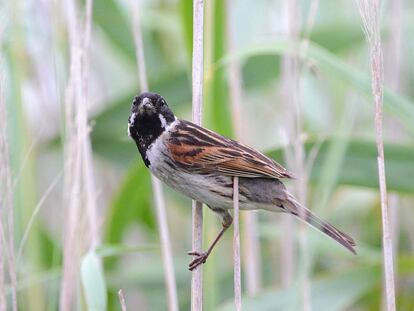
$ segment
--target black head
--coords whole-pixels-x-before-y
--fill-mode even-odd
[[[169,124],[175,121],[175,117],[163,97],[155,93],[145,92],[134,98],[131,109],[130,115],[128,119],[128,135],[133,138],[136,143],[141,154],[148,167],[147,159],[145,158],[145,154],[149,146],[165,131]]]

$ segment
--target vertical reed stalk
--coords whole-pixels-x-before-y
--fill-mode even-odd
[[[93,0],[87,0],[85,4],[86,8],[84,26],[80,26],[80,16],[76,1],[66,0],[67,23],[70,45],[70,73],[68,85],[66,91],[66,127],[65,184],[65,196],[67,220],[65,224],[63,262],[63,271],[60,296],[60,310],[73,310],[77,297],[77,293],[80,255],[85,243],[79,238],[79,232],[82,228],[80,223],[84,216],[82,207],[85,206],[89,232],[88,248],[95,249],[99,242],[99,236],[96,197],[91,148],[89,135],[88,120],[88,105],[89,51],[91,30],[92,8]]]
[[[118,296],[121,307],[121,310],[123,311],[127,311],[126,303],[125,298],[123,292],[123,291],[121,288],[118,292]]]
[[[233,177],[233,211],[234,209],[233,218],[234,218],[233,223],[234,236],[233,239],[233,249],[234,271],[234,293],[235,307],[237,311],[242,311],[241,294],[241,284],[240,251],[240,245],[239,222],[239,177]]]
[[[204,16],[204,0],[193,0],[193,44],[192,67],[192,119],[196,124],[201,125],[202,119],[203,87],[203,42],[204,38],[203,34]],[[203,221],[202,202],[192,201],[192,251],[202,252],[202,225]],[[202,309],[203,298],[202,275],[202,264],[192,271],[191,292],[191,311],[201,311]]]
[[[294,227],[295,225],[290,215],[282,215],[282,226],[285,233],[281,243],[281,262],[280,269],[282,280],[282,285],[286,287],[292,283],[295,263],[294,256],[295,247],[294,242]],[[281,74],[282,92],[281,96],[285,105],[286,121],[285,127],[290,145],[294,137],[294,117],[293,106],[294,95],[296,92],[292,84],[293,76],[293,71],[291,68],[294,64],[292,57],[288,56],[283,56],[281,60]],[[292,23],[291,19],[291,7],[293,4],[288,0],[282,2],[283,18],[283,23],[282,28],[287,38],[292,37],[290,28]],[[284,155],[288,167],[292,169],[296,169],[294,166],[294,157],[292,148],[288,147],[284,149]]]
[[[75,13],[75,5],[72,0],[67,0],[65,10],[67,14],[67,29],[69,34],[70,48],[70,72],[68,85],[66,89],[65,102],[65,110],[66,132],[65,142],[66,146],[65,155],[65,183],[64,187],[65,217],[61,218],[66,220],[64,230],[63,255],[63,266],[60,295],[60,310],[71,310],[73,307],[77,285],[77,279],[79,263],[79,255],[76,234],[79,227],[79,220],[80,208],[79,199],[80,191],[79,186],[80,168],[79,153],[76,147],[76,133],[74,123],[74,115],[75,107],[74,102],[77,98],[76,93],[76,80],[80,78],[80,61],[79,57],[80,49],[80,44],[77,20]]]
[[[404,23],[404,0],[395,0],[389,3],[390,7],[390,18],[391,22],[390,29],[391,36],[389,36],[385,52],[386,54],[384,70],[385,74],[385,83],[395,92],[403,91],[403,87],[404,81],[402,73],[402,65],[404,62],[404,58],[402,46]],[[389,194],[390,232],[393,248],[394,266],[398,259],[399,236],[400,224],[399,208],[401,201],[399,195],[395,192]],[[394,118],[388,121],[388,127],[392,138],[396,140],[401,136],[401,129]],[[398,273],[395,277],[395,281],[396,291],[398,291]],[[383,299],[383,306],[386,306],[386,296],[384,292]],[[385,127],[387,128],[387,122]]]
[[[387,58],[386,57],[385,72],[386,82],[393,91],[403,91],[401,84],[404,84],[404,80],[402,76],[402,66],[404,59],[402,45],[404,22],[404,0],[395,0],[389,3],[390,7],[391,27],[390,33],[393,34],[389,38],[386,50]],[[398,208],[400,201],[399,197],[397,193],[390,193],[389,198],[390,220],[390,225],[391,237],[393,242],[394,256],[397,256],[398,252],[399,221]],[[390,126],[391,136],[396,139],[400,138],[401,130],[394,120],[390,120]]]
[[[81,130],[82,146],[82,177],[84,185],[84,190],[85,200],[88,216],[88,222],[90,234],[90,248],[94,250],[100,243],[97,206],[96,202],[97,198],[92,157],[92,150],[90,138],[90,130],[88,126],[88,108],[89,100],[88,96],[89,76],[89,50],[91,33],[92,15],[93,0],[86,0],[86,5],[84,28],[84,35],[82,44],[81,73],[82,101],[79,102],[78,109],[80,116],[80,122],[79,126]]]
[[[288,114],[287,121],[288,134],[292,143],[292,149],[286,155],[290,167],[292,167],[296,175],[300,177],[295,184],[295,192],[300,202],[306,205],[307,199],[307,182],[308,178],[305,166],[305,153],[302,138],[302,117],[300,93],[300,69],[297,55],[291,56],[284,56],[282,62],[282,70],[284,82],[284,99],[287,105],[286,109]],[[308,277],[308,246],[305,226],[302,222],[299,226],[299,234],[301,257],[300,270],[302,293],[302,310],[311,310],[310,291],[310,283]],[[292,240],[294,228],[291,218],[285,217],[284,224],[285,228],[290,236],[288,241],[285,242],[283,252],[286,250],[288,253],[283,255],[283,262],[286,268],[286,272],[282,271],[283,279],[285,286],[291,284],[294,264],[293,261],[293,255],[294,249]],[[288,38],[292,40],[298,40],[299,34],[299,10],[297,1],[286,0],[284,2],[284,12],[286,20],[285,28]],[[304,219],[307,215],[298,215]]]
[[[248,295],[254,295],[259,292],[261,285],[260,256],[260,243],[258,238],[257,227],[258,220],[256,213],[251,212],[242,214],[243,230],[243,260],[246,273],[246,289]],[[243,142],[243,129],[242,124],[245,124],[241,107],[243,95],[241,69],[239,61],[233,59],[229,64],[229,86],[232,117],[236,135],[236,139]],[[230,54],[236,50],[235,35],[235,30],[231,20],[232,13],[231,0],[226,0],[226,26],[228,50]]]
[[[151,177],[153,191],[153,195],[156,209],[156,213],[161,245],[161,251],[164,269],[164,276],[167,290],[168,310],[173,311],[178,311],[179,309],[173,258],[167,219],[166,206],[161,182],[153,175]],[[131,3],[133,14],[133,28],[136,53],[136,57],[138,68],[138,74],[141,91],[147,91],[149,89],[145,63],[144,46],[142,36],[138,2],[131,1]]]
[[[383,119],[382,103],[383,97],[383,62],[380,31],[380,0],[356,0],[358,5],[363,24],[365,35],[369,45],[370,53],[371,76],[372,82],[372,91],[375,107],[375,122],[377,153],[377,161],[379,178],[379,182],[382,217],[382,226],[383,232],[382,236],[384,269],[386,300],[386,310],[393,311],[396,309],[395,300],[395,293],[393,255],[393,249],[390,231],[388,213],[388,203],[386,181],[384,159],[383,136],[383,127],[382,123]]]

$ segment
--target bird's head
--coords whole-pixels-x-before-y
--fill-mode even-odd
[[[128,119],[128,135],[134,139],[138,143],[145,141],[146,144],[153,141],[164,131],[165,131],[170,124],[175,121],[175,117],[162,96],[156,93],[144,92],[133,99],[130,115]]]

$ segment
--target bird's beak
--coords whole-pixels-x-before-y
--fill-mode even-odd
[[[142,103],[140,107],[140,110],[144,112],[154,112],[154,108],[150,99],[146,97],[142,100]]]
[[[149,98],[147,97],[145,97],[142,102],[144,107],[145,106],[152,104],[151,103],[151,102]]]

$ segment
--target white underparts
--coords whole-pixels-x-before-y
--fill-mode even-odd
[[[155,163],[159,163],[159,157],[161,156],[162,152],[162,151],[165,147],[165,140],[169,135],[169,131],[173,129],[177,125],[178,121],[179,120],[176,120],[168,124],[166,124],[165,129],[161,135],[151,144],[150,145],[147,150],[146,155],[151,164]]]

